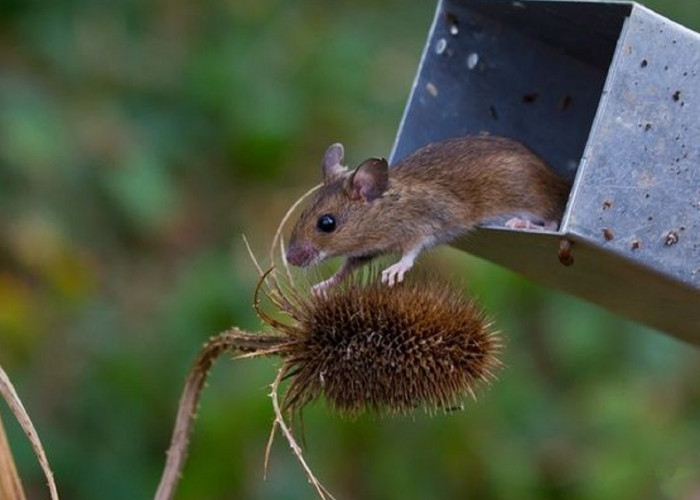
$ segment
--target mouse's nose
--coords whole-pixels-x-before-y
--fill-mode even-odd
[[[316,259],[319,253],[310,243],[303,243],[301,244],[295,244],[289,247],[286,254],[286,259],[291,265],[303,267],[307,266]]]

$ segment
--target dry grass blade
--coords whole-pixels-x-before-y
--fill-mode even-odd
[[[58,500],[59,497],[51,469],[42,444],[31,420],[5,371],[0,366],[0,392],[4,398],[29,440],[47,480],[51,499]]]
[[[0,421],[0,499],[7,500],[26,500],[26,498],[16,469],[11,451],[4,430],[1,418]]]
[[[188,375],[178,406],[178,411],[165,466],[158,489],[155,496],[155,500],[169,500],[173,498],[185,463],[191,434],[202,389],[213,363],[223,354],[227,352],[247,352],[247,357],[268,355],[276,352],[276,347],[285,341],[284,337],[273,335],[255,334],[247,333],[233,328],[213,338],[203,346]]]

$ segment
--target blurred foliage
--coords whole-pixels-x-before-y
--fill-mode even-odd
[[[319,158],[327,143],[344,140],[351,165],[366,156],[388,152],[411,85],[434,8],[431,2],[334,2],[254,0],[14,1],[0,3],[0,362],[14,378],[48,450],[64,499],[148,498],[154,492],[163,462],[182,380],[199,346],[207,337],[231,325],[259,329],[250,304],[256,277],[238,236],[245,232],[262,252],[287,206],[317,180]],[[438,249],[421,264],[465,277],[507,335],[506,366],[499,381],[464,411],[432,417],[342,420],[317,403],[306,413],[307,456],[319,475],[340,498],[621,499],[691,499],[700,494],[700,360],[698,350],[569,297],[542,289],[502,269],[449,249]],[[268,481],[262,481],[262,460],[272,414],[267,391],[276,370],[274,359],[218,364],[204,397],[179,499],[309,498],[313,493],[283,440],[274,446]],[[46,497],[44,482],[21,432],[0,404],[30,498]],[[700,10],[696,0],[654,1],[649,6],[699,30]]]

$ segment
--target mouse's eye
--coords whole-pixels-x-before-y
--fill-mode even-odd
[[[329,233],[335,230],[336,226],[336,221],[334,216],[330,214],[325,214],[320,217],[317,221],[317,227],[321,232]]]

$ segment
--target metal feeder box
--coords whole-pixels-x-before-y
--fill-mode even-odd
[[[439,5],[391,156],[391,164],[429,142],[456,136],[484,132],[515,138],[527,144],[573,185],[561,227],[557,233],[484,227],[457,243],[458,247],[522,273],[532,279],[586,299],[625,316],[700,345],[700,36],[636,3],[572,1],[441,0]]]

